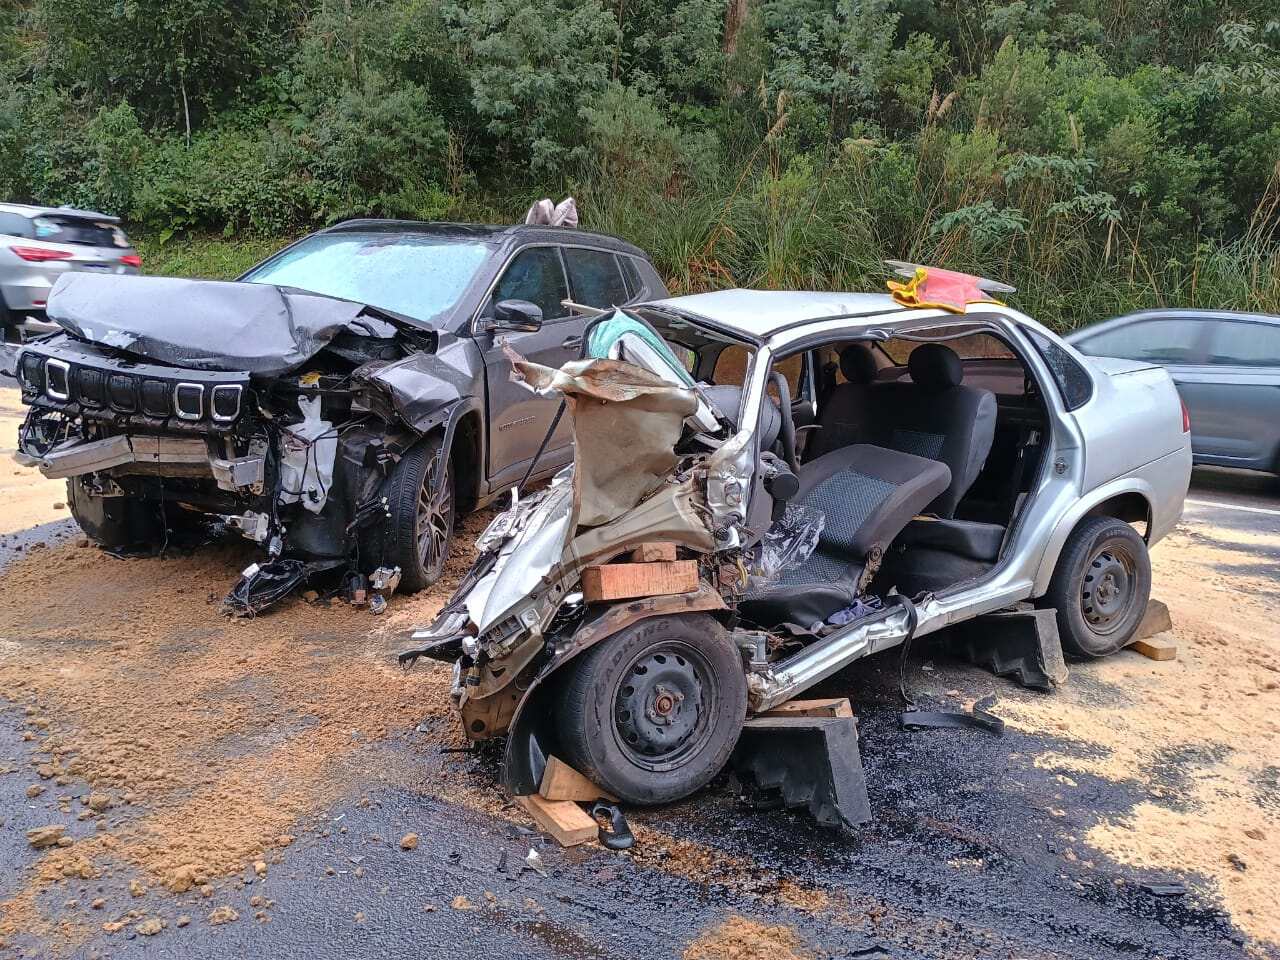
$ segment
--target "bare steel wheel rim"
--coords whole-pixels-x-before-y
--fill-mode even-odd
[[[1100,546],[1090,558],[1081,586],[1081,612],[1094,633],[1101,635],[1111,634],[1121,627],[1136,601],[1136,563],[1130,551],[1121,544],[1110,542]]]
[[[436,573],[443,565],[450,535],[450,520],[452,493],[448,462],[441,454],[431,460],[419,492],[415,528],[415,534],[420,562],[424,570]]]
[[[621,676],[615,691],[613,713],[615,738],[622,751],[636,765],[652,771],[671,770],[683,764],[696,754],[711,736],[716,692],[710,665],[703,655],[693,647],[681,641],[667,640],[647,648],[635,657]]]

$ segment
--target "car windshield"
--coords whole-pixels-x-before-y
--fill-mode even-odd
[[[243,281],[292,287],[379,307],[417,320],[430,321],[454,307],[491,251],[482,243],[398,234],[344,232],[311,236],[245,275]]]

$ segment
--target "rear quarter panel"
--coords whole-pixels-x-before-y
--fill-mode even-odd
[[[1104,358],[1086,358],[1095,373],[1095,394],[1092,400],[1074,412],[1084,440],[1084,460],[1080,491],[1085,494],[1117,478],[1129,475],[1140,468],[1189,446],[1189,436],[1182,431],[1182,409],[1178,395],[1169,376],[1162,368],[1141,362]],[[1189,467],[1187,478],[1170,477],[1172,486],[1189,478]]]

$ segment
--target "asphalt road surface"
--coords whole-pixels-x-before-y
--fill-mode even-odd
[[[1047,753],[1079,751],[1072,738],[1011,728],[1002,740],[974,730],[904,732],[899,729],[898,658],[892,651],[828,681],[817,694],[849,695],[857,711],[874,822],[854,837],[831,834],[793,813],[744,809],[724,779],[685,803],[631,814],[641,838],[632,852],[618,855],[593,845],[566,850],[530,838],[518,810],[502,807],[492,756],[440,752],[440,716],[391,730],[361,757],[367,778],[290,829],[296,840],[275,853],[264,877],[248,863],[240,874],[213,879],[208,897],[196,888],[176,894],[153,885],[135,897],[124,890],[133,873],[119,869],[36,887],[31,914],[54,920],[4,936],[0,956],[415,958],[616,958],[709,957],[1078,958],[1082,960],[1280,956],[1275,946],[1253,936],[1193,871],[1136,867],[1089,848],[1080,838],[1106,817],[1125,815],[1158,790],[1175,798],[1187,792],[1188,763],[1171,762],[1137,780],[1055,772],[1034,761]],[[1197,470],[1183,528],[1241,532],[1222,574],[1280,588],[1280,480],[1226,471]],[[26,843],[25,831],[51,821],[51,807],[25,796],[34,741],[17,695],[0,707],[0,901],[25,896],[40,857]],[[1037,697],[956,658],[937,642],[913,652],[906,680],[924,701],[965,702],[994,691],[1005,702]],[[1070,684],[1101,702],[1118,695],[1101,667],[1074,664]],[[448,778],[494,796],[494,807],[458,801],[437,786]],[[1280,810],[1280,786],[1273,766],[1255,801]],[[64,520],[30,534],[54,544],[76,534]],[[514,873],[532,846],[540,852],[546,872]],[[1143,886],[1172,880],[1186,885],[1182,895],[1158,896]],[[63,815],[71,836],[89,835],[94,822]],[[140,932],[138,917],[163,917],[164,929],[154,936]],[[50,791],[78,797],[90,788],[73,780]],[[211,911],[225,904],[238,918],[211,925]],[[400,850],[399,839],[410,831],[420,837],[416,850]],[[126,914],[125,923],[110,933],[101,926]],[[391,784],[376,771],[392,768],[400,773]],[[24,537],[4,545],[11,558]]]

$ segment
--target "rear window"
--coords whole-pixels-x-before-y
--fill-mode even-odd
[[[443,240],[437,237],[346,232],[311,236],[243,276],[244,281],[286,286],[366,304],[427,322],[456,306],[475,275],[490,256],[490,249],[482,243]]]
[[[34,238],[34,230],[30,220],[26,217],[16,214],[0,212],[0,235],[30,239]]]
[[[1088,373],[1066,349],[1039,331],[1028,327],[1022,328],[1048,367],[1061,394],[1067,410],[1075,410],[1084,405],[1092,396],[1093,386],[1092,379]]]
[[[609,252],[571,247],[565,247],[564,252],[574,300],[585,305],[604,308],[625,304],[629,299],[616,256]]]
[[[49,214],[32,218],[34,239],[67,244],[103,247],[128,247],[128,242],[122,230],[113,224],[80,218]]]

